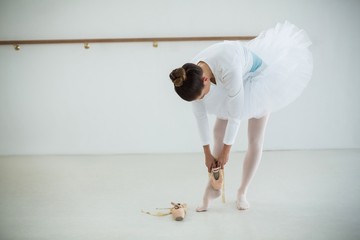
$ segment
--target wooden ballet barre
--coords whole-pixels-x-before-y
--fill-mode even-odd
[[[254,36],[212,36],[208,37],[175,37],[141,38],[120,38],[86,39],[60,39],[38,40],[1,40],[0,45],[17,45],[22,44],[20,45],[29,44],[61,44],[84,43],[112,43],[123,42],[121,43],[128,42],[170,42],[193,41],[210,41],[233,40],[250,40],[256,37]]]
[[[158,47],[158,42],[170,42],[193,41],[211,41],[234,40],[250,40],[256,37],[254,36],[213,36],[211,37],[170,37],[148,38],[113,38],[91,39],[65,39],[31,40],[6,40],[0,41],[0,45],[13,45],[15,50],[20,50],[20,45],[33,44],[71,44],[80,43],[84,44],[84,49],[90,49],[89,43],[123,43],[128,42],[126,43],[133,42],[152,42],[154,47]]]

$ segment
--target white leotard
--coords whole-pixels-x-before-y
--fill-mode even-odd
[[[244,102],[244,87],[243,80],[258,70],[262,64],[262,60],[239,42],[233,41],[225,41],[213,45],[200,52],[191,62],[196,64],[202,61],[208,65],[212,72],[216,81],[216,85],[211,83],[210,91],[203,99],[193,101],[193,111],[197,121],[201,139],[203,145],[210,145],[210,133],[208,119],[208,114],[213,114],[222,119],[227,119],[228,122],[224,138],[224,144],[233,145],[239,128]]]

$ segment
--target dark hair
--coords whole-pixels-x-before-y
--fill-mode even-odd
[[[179,96],[183,99],[187,101],[192,101],[199,97],[204,87],[203,81],[201,81],[203,73],[202,69],[198,65],[191,63],[186,63],[180,68],[175,69],[171,72],[169,76],[172,81],[174,85],[175,90]]]

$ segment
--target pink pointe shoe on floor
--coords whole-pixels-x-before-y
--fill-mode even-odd
[[[185,218],[186,212],[186,204],[177,203],[173,203],[173,202],[171,203],[174,207],[170,209],[170,211],[173,217],[176,221],[181,221]]]
[[[176,203],[172,202],[170,203],[174,206],[171,208],[157,208],[157,210],[167,210],[167,212],[163,212],[159,211],[154,213],[147,211],[142,210],[143,213],[153,216],[159,216],[159,217],[163,216],[172,215],[174,220],[178,221],[182,221],[185,217],[187,209],[187,207],[186,203],[180,204],[182,203]]]
[[[184,218],[185,217],[187,208],[186,209],[186,204],[174,203],[173,202],[171,203],[174,207],[170,209],[172,215],[174,219],[174,220],[178,221],[182,221]]]

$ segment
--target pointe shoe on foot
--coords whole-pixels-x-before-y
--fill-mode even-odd
[[[217,190],[221,190],[224,182],[224,178],[223,169],[220,168],[222,167],[211,168],[210,178],[210,182],[213,189]]]
[[[174,203],[172,202],[171,204],[175,207],[171,208],[171,213],[174,219],[174,220],[178,221],[182,221],[184,218],[186,214],[186,210],[187,210],[186,204]]]

